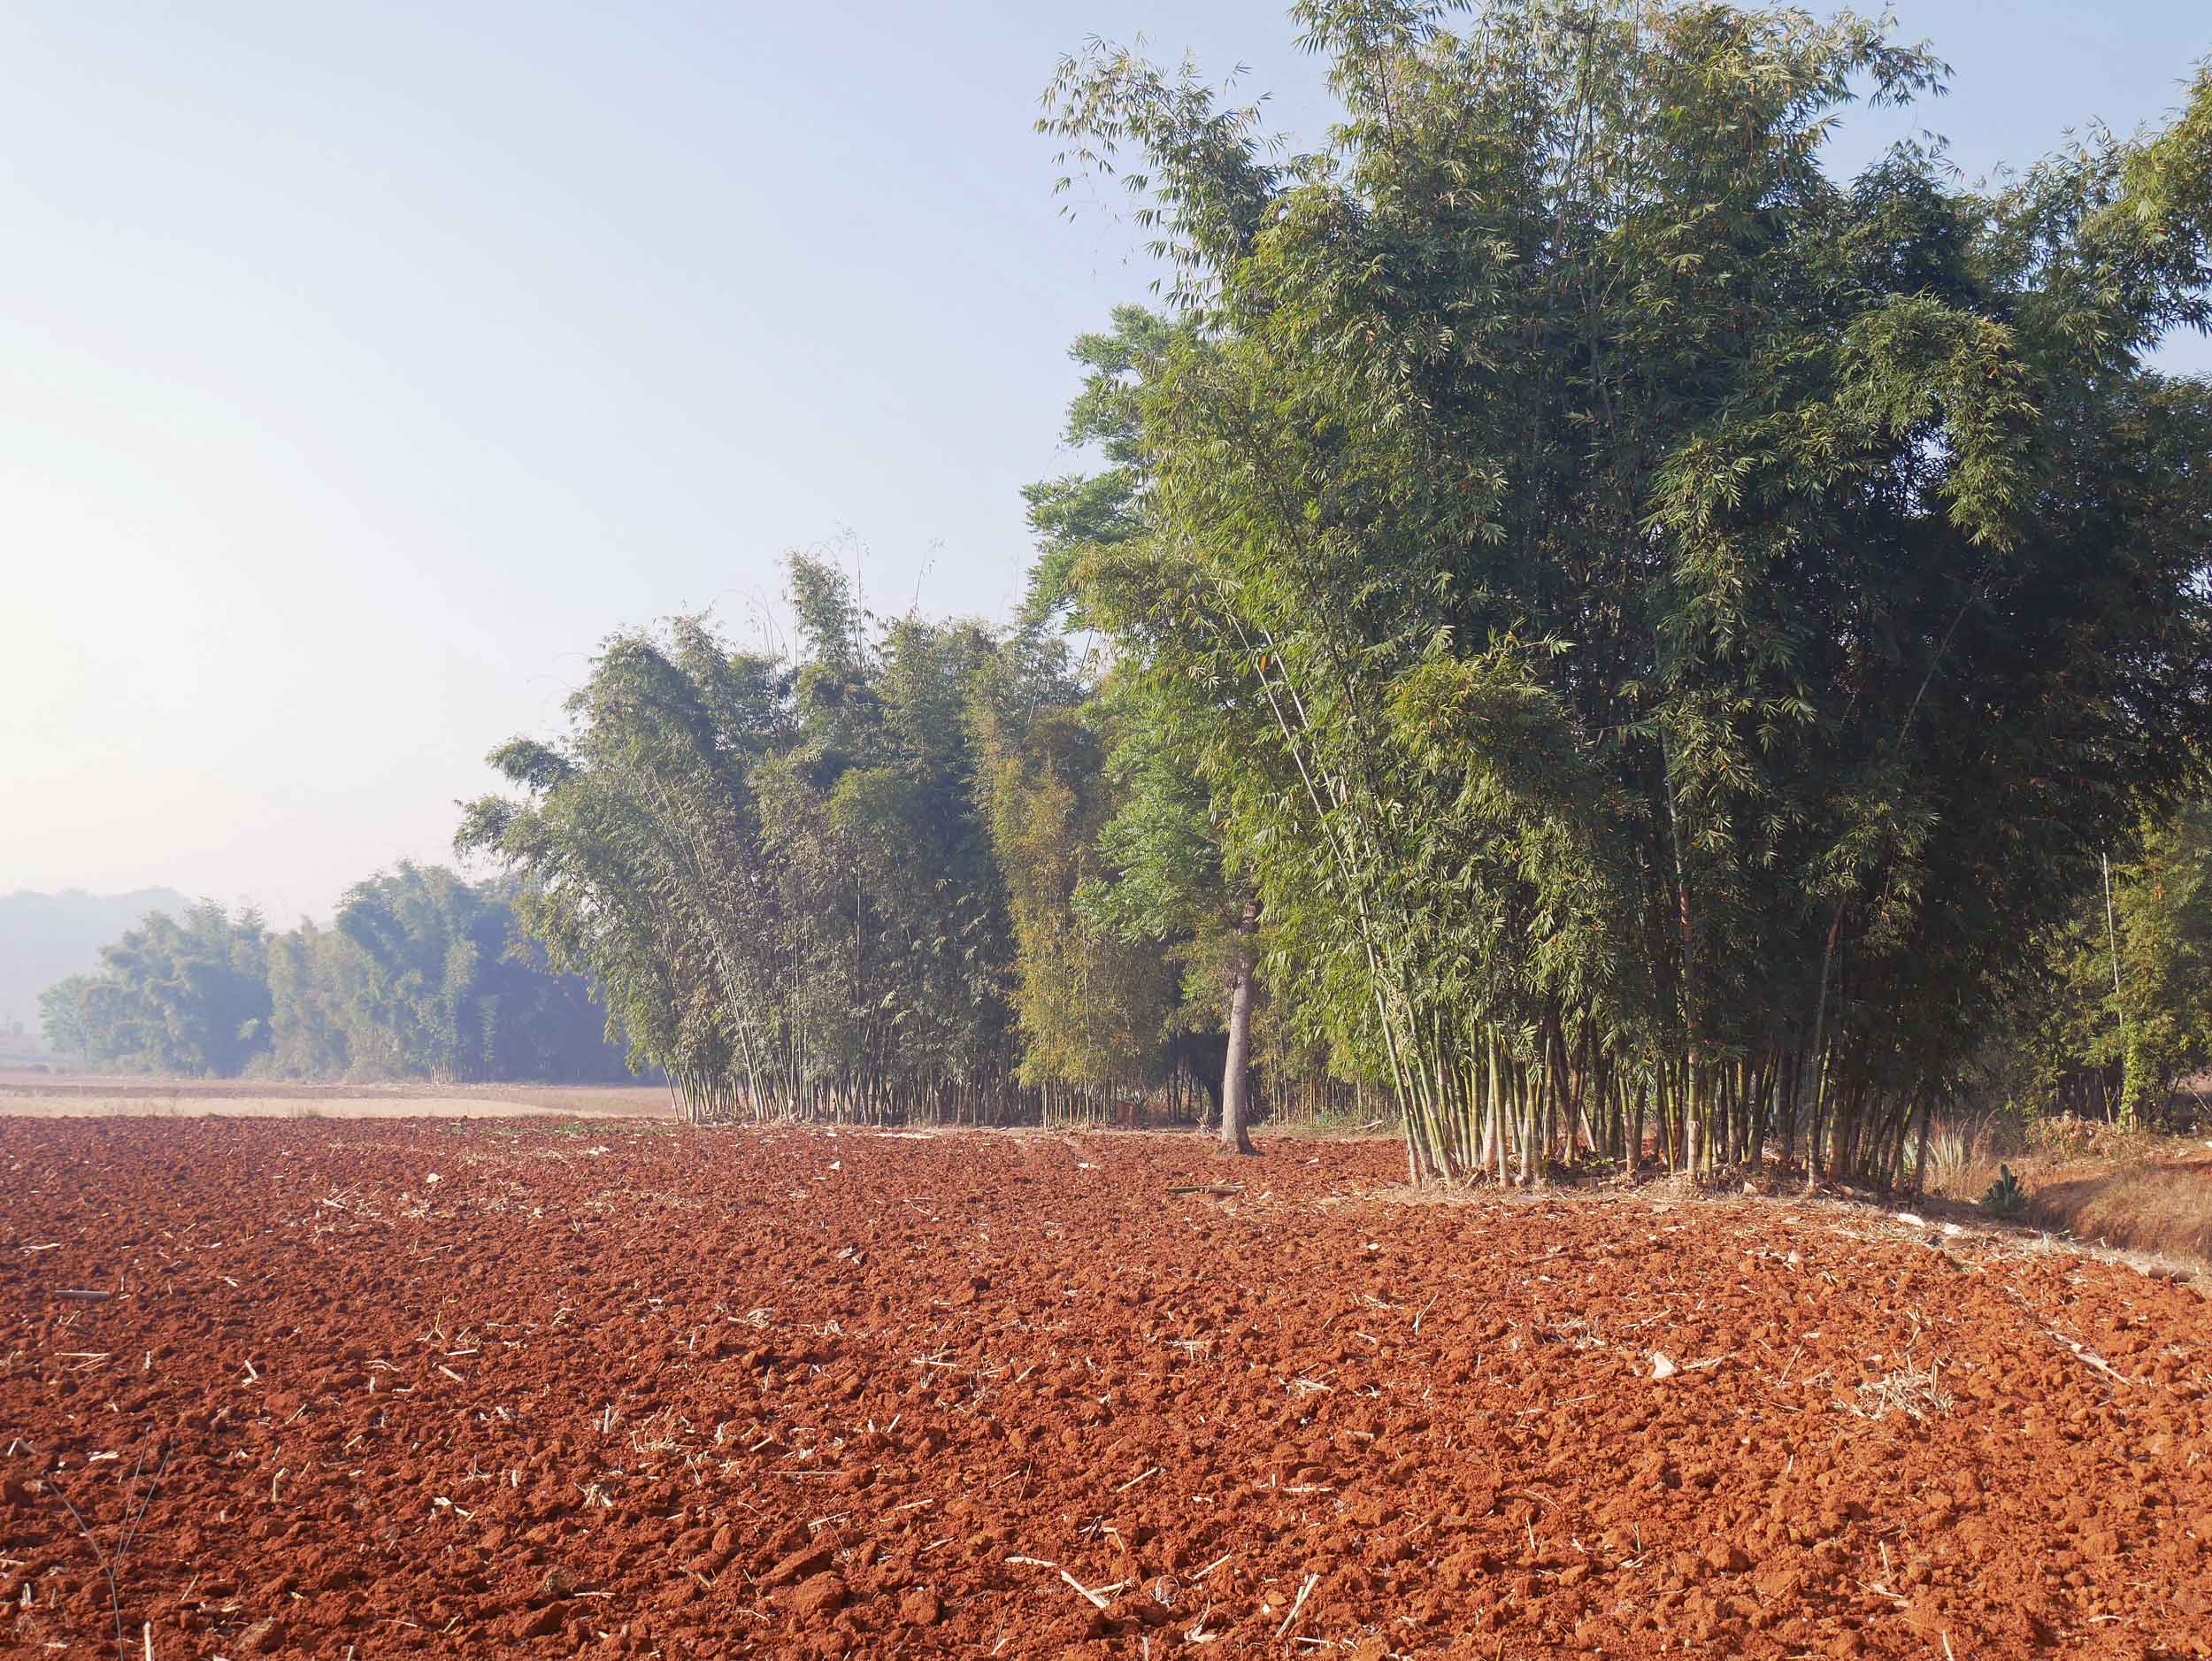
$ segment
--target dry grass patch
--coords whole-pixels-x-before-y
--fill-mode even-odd
[[[2128,1165],[2101,1171],[2074,1168],[2043,1174],[2031,1183],[2027,1215],[2039,1225],[2115,1247],[2212,1261],[2212,1157],[2193,1160]]]
[[[1930,1137],[1926,1186],[1930,1194],[1977,1208],[2007,1163],[2027,1192],[2021,1221],[2076,1241],[2212,1269],[2212,1145],[2202,1135],[2177,1137],[2072,1119],[2055,1119],[2020,1131],[2004,1127],[1939,1125]]]
[[[1951,1410],[1955,1400],[1941,1386],[1936,1367],[1918,1370],[1909,1361],[1884,1377],[1859,1384],[1856,1403],[1848,1410],[1865,1419],[1878,1420],[1900,1413],[1916,1421]]]

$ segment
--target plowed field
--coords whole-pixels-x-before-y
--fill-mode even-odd
[[[2212,1307],[2194,1290],[2011,1242],[1918,1229],[1843,1204],[1626,1197],[1407,1204],[1383,1193],[1403,1172],[1394,1144],[1275,1141],[1260,1159],[1221,1160],[1192,1137],[758,1131],[109,1119],[0,1123],[0,1648],[41,1654],[189,1656],[1319,1656],[2212,1655]]]

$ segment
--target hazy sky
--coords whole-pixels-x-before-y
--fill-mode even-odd
[[[0,888],[171,887],[262,904],[285,923],[396,857],[445,858],[455,800],[488,787],[483,752],[517,730],[549,731],[595,642],[613,627],[711,604],[736,629],[776,594],[779,555],[848,534],[864,546],[871,602],[1003,616],[1028,557],[1018,486],[1068,465],[1056,437],[1074,377],[1063,349],[1147,281],[1128,227],[1100,211],[1064,221],[1034,104],[1056,54],[1095,34],[1195,50],[1210,72],[1245,62],[1280,126],[1311,142],[1328,119],[1316,65],[1298,57],[1277,0],[670,4],[13,1],[0,13]],[[2040,154],[2089,116],[2127,128],[2172,106],[2189,63],[2212,50],[2212,12],[2199,0],[1898,0],[1902,34],[1932,38],[1956,72],[1955,95],[1902,124],[1945,132],[1969,173]],[[1846,131],[1847,164],[1903,130],[1869,118]],[[2173,362],[2212,368],[2194,341]]]

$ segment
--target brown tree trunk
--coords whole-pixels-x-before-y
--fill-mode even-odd
[[[1239,1154],[1256,1153],[1247,1129],[1248,1111],[1248,1071],[1254,965],[1251,941],[1257,927],[1258,905],[1256,898],[1248,903],[1237,927],[1237,941],[1232,964],[1227,1048],[1223,1086],[1220,1136],[1224,1150]]]

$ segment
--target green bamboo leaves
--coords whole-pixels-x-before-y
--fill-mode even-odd
[[[1229,867],[1253,873],[1269,923],[1271,980],[1348,1068],[1391,1080],[1406,1110],[1415,1175],[1514,1174],[1587,1153],[1708,1166],[1779,1149],[1809,1168],[1893,1176],[1910,1166],[1915,1119],[1955,1085],[2018,973],[2024,931],[2061,914],[2094,850],[2196,777],[2212,688],[2205,576],[2212,545],[2212,396],[2139,362],[2161,329],[2208,317],[2206,81],[2170,133],[2105,145],[1992,196],[1958,188],[1937,153],[1902,148],[1848,183],[1824,171],[1822,143],[1856,87],[1901,102],[1940,85],[1942,65],[1870,20],[1705,4],[1502,0],[1472,9],[1316,0],[1298,11],[1348,109],[1327,154],[1284,163],[1194,88],[1109,49],[1062,65],[1049,119],[1075,157],[1136,165],[1179,270],[1184,325],[1125,361],[1116,486],[1144,512],[1071,562],[1083,614],[1164,683],[1203,688],[1216,717],[1196,755]]]

